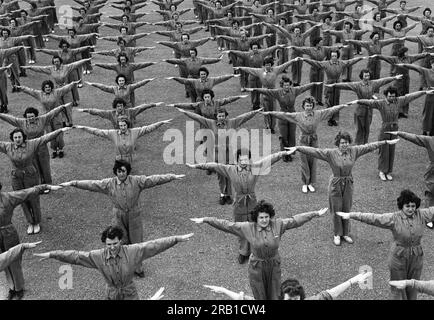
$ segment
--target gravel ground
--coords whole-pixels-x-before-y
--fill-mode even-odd
[[[215,175],[208,176],[202,171],[189,170],[184,165],[167,165],[162,161],[163,147],[169,144],[163,140],[163,130],[159,129],[139,141],[134,171],[139,174],[160,174],[170,172],[187,175],[185,179],[144,191],[139,204],[143,211],[144,233],[147,240],[178,234],[195,233],[195,238],[144,262],[146,278],[136,280],[140,297],[145,300],[160,287],[165,287],[165,299],[223,299],[201,285],[205,284],[220,285],[236,291],[250,292],[246,266],[237,264],[237,243],[235,237],[218,231],[206,225],[194,225],[188,218],[207,216],[232,219],[232,208],[218,205],[218,187]],[[282,260],[282,279],[294,277],[300,280],[309,295],[334,286],[356,274],[361,265],[371,266],[374,275],[373,290],[360,290],[355,286],[344,293],[339,299],[389,299],[388,281],[389,274],[386,260],[391,240],[391,232],[352,221],[353,245],[344,244],[336,248],[332,242],[332,220],[328,216],[286,233],[283,237],[280,249]],[[23,242],[43,240],[36,252],[58,249],[92,250],[101,247],[100,232],[110,223],[111,205],[106,196],[70,188],[40,197],[43,211],[42,232],[31,237],[26,234],[26,223],[20,207],[16,209],[13,221]],[[370,153],[359,160],[353,172],[355,184],[353,211],[380,213],[396,211],[396,198],[402,188],[410,188],[422,197],[424,171],[428,161],[425,150],[402,140],[397,146],[394,181],[384,183],[378,179],[376,167],[378,153]],[[318,162],[317,193],[305,195],[301,193],[299,156],[291,163],[278,163],[268,176],[262,177],[257,187],[257,197],[274,203],[279,218],[328,206],[327,189],[330,170],[326,163]],[[104,299],[104,282],[97,271],[73,266],[73,288],[61,290],[59,284],[61,263],[53,260],[40,262],[28,252],[23,256],[23,266],[26,283],[26,299]],[[112,176],[113,148],[109,142],[77,130],[66,133],[65,159],[52,159],[51,164],[55,183],[78,179],[100,179]],[[137,103],[164,101],[168,103],[185,102],[183,86],[163,78],[178,75],[178,68],[161,62],[136,73],[136,79],[156,77],[157,79],[136,92]],[[341,112],[340,128],[323,125],[319,127],[320,147],[332,147],[334,137],[339,130],[348,130],[354,135],[353,111],[349,109]],[[137,121],[142,125],[173,118],[172,127],[185,131],[185,118],[176,111],[166,107],[145,112]],[[82,107],[111,108],[112,96],[85,85],[80,91]],[[162,39],[153,35],[137,41],[139,45],[158,47],[140,55],[135,61],[159,61],[172,56],[171,49],[153,43]],[[411,104],[410,117],[399,124],[402,131],[421,133],[422,98]],[[434,272],[433,240],[433,232],[427,229],[423,242],[425,250],[425,264],[421,279],[431,279]],[[24,94],[10,93],[10,113],[19,117],[29,105],[37,106],[34,99]],[[74,123],[108,129],[111,124],[96,117],[74,112]],[[216,98],[240,94],[238,80],[233,79],[215,88]],[[83,80],[108,84],[114,82],[115,73],[96,67],[94,72]],[[10,190],[10,162],[3,154],[0,158],[1,179],[5,190]],[[21,79],[23,85],[38,88],[46,76],[29,71],[27,78]],[[250,99],[232,104],[228,109],[231,117],[250,110]],[[232,70],[225,55],[224,63],[209,66],[212,75],[229,74]],[[199,56],[220,56],[215,42],[209,42],[199,49]],[[375,142],[381,124],[379,113],[375,110],[370,140]],[[11,127],[3,122],[0,128],[0,140],[8,141]],[[246,128],[264,127],[262,115],[247,123]],[[419,77],[412,71],[411,92],[419,89]],[[40,54],[36,65],[49,65],[51,57]],[[100,40],[97,49],[108,49],[114,47],[114,43]],[[357,98],[353,93],[343,92],[341,103]],[[278,151],[278,134],[272,136],[273,152]],[[112,58],[96,55],[93,61],[112,62]],[[150,13],[145,21],[160,21],[158,14]],[[354,81],[365,62],[357,64],[353,72]],[[139,30],[146,32],[163,29],[146,25]],[[4,274],[0,274],[0,284],[4,286],[0,296],[6,295]],[[111,35],[115,31],[101,27],[101,35]],[[412,1],[411,6],[428,5],[428,1]],[[179,8],[193,7],[191,0],[186,0]],[[388,76],[389,66],[383,64],[382,76]],[[415,44],[408,43],[411,54],[417,51]],[[191,37],[195,39],[207,36],[203,31]],[[308,66],[301,83],[308,83]],[[120,14],[113,9],[105,8],[107,14]],[[195,18],[191,12],[182,17],[186,19]],[[57,43],[51,40],[47,47],[54,48]],[[419,34],[419,25],[410,35]],[[304,95],[297,99],[297,110]],[[67,4],[67,0],[59,0],[58,5]],[[157,9],[153,3],[147,9]],[[388,54],[391,48],[385,48],[384,53]]]

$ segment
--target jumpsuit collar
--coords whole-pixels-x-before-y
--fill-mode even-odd
[[[26,142],[23,142],[22,144],[18,146],[15,144],[14,145],[14,149],[23,148],[23,150],[26,146]]]
[[[128,175],[126,179],[123,183],[116,175],[116,183],[119,185],[123,184],[128,185],[129,183],[129,177]]]
[[[118,134],[121,135],[123,135],[128,136],[129,134],[129,129],[124,133],[122,133],[121,130],[118,130]]]
[[[117,257],[121,258],[121,257],[120,253],[121,249],[120,247],[119,249],[115,255],[114,256],[110,254],[110,252],[106,247],[105,252],[105,260],[108,261],[111,259],[116,259]]]
[[[256,228],[258,232],[265,231],[271,231],[271,221],[266,228],[259,226],[259,224],[256,224]]]
[[[248,165],[247,166],[243,168],[241,165],[237,165],[237,171],[240,172],[247,171],[245,172],[250,172],[251,170],[251,166],[250,164]]]

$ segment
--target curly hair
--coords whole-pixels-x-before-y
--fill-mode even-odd
[[[251,153],[250,149],[240,148],[238,148],[236,152],[236,160],[239,161],[239,159],[241,156],[248,155],[248,158],[251,159]]]
[[[61,64],[63,64],[63,60],[60,56],[56,55],[57,56],[53,56],[52,59],[52,64],[54,64],[54,60],[57,59],[58,59]]]
[[[363,80],[363,76],[365,73],[369,73],[370,77],[371,80],[372,78],[372,74],[370,70],[368,69],[362,69],[359,74],[359,78],[362,80]]]
[[[419,208],[421,203],[421,200],[415,193],[408,189],[405,189],[401,191],[400,195],[397,199],[397,203],[398,209],[402,210],[402,209],[405,204],[414,203],[416,204],[416,208]]]
[[[204,95],[206,94],[210,94],[211,98],[213,99],[215,95],[213,91],[214,90],[208,89],[204,89],[202,92],[201,96],[202,100],[204,99]]]
[[[109,226],[102,232],[101,236],[101,240],[104,244],[105,243],[107,238],[112,240],[116,238],[118,238],[120,241],[123,237],[123,231],[120,227],[116,226]]]
[[[399,24],[402,28],[402,22],[398,20],[394,22],[393,25],[393,29],[397,30],[396,29],[396,26]]]
[[[125,82],[126,82],[127,79],[125,75],[123,74],[118,74],[115,79],[115,83],[118,84],[119,77],[120,78],[124,78]]]
[[[266,200],[263,200],[259,201],[252,211],[249,213],[253,222],[257,222],[257,220],[260,212],[261,213],[267,213],[269,216],[271,218],[275,216],[275,212],[274,208],[272,204],[265,201]]]
[[[386,96],[390,93],[394,93],[396,97],[399,95],[398,90],[397,88],[393,86],[390,86],[383,91],[384,96]]]
[[[305,98],[304,98],[302,102],[302,108],[305,109],[305,104],[307,103],[311,103],[313,105],[313,109],[315,108],[316,104],[316,99],[314,97],[310,96],[309,96]]]
[[[27,135],[24,133],[23,129],[19,128],[16,128],[12,131],[11,131],[9,136],[11,141],[13,141],[13,137],[15,133],[19,133],[19,131],[22,135],[23,137],[23,141],[24,143],[27,139]]]
[[[123,116],[119,116],[121,117],[118,117],[117,122],[119,126],[119,123],[123,122],[127,124],[127,128],[131,128],[131,124],[127,117]]]
[[[125,57],[126,61],[127,64],[129,61],[129,59],[127,55],[123,53],[120,53],[117,58],[118,63],[120,63],[120,59],[121,57]]]
[[[271,57],[269,56],[265,58],[263,62],[263,66],[267,65],[265,64],[269,64],[273,65],[274,63],[274,59]]]
[[[204,71],[208,77],[209,75],[209,70],[205,67],[200,67],[198,71],[199,71],[199,75],[201,71]]]
[[[131,165],[128,161],[124,160],[116,160],[113,169],[113,174],[115,175],[117,174],[117,170],[123,167],[125,167],[127,171],[128,176],[129,175],[131,171]]]
[[[334,140],[335,140],[334,142],[335,146],[339,147],[340,142],[342,139],[347,141],[350,145],[352,142],[353,141],[351,136],[350,133],[346,132],[347,131],[341,132],[340,130],[336,136]]]
[[[115,98],[112,103],[112,108],[114,109],[116,108],[118,104],[123,104],[124,108],[126,105],[126,101],[124,99],[120,98]]]
[[[61,48],[64,46],[62,45],[67,45],[67,48],[70,48],[70,46],[69,42],[64,39],[61,39],[59,43],[58,47]]]
[[[23,114],[23,117],[26,118],[27,116],[27,114],[31,113],[35,114],[35,117],[38,117],[39,113],[39,112],[36,108],[32,107],[27,107],[29,108],[26,108]]]
[[[300,299],[303,300],[305,299],[305,293],[304,289],[301,285],[298,280],[290,278],[281,283],[281,287],[280,288],[281,294],[280,299],[283,300],[285,295],[286,294],[287,294],[291,297],[300,296]]]
[[[53,81],[49,80],[46,80],[42,82],[41,87],[41,91],[45,92],[44,91],[44,89],[46,85],[49,85],[51,88],[52,91],[54,89],[54,85]]]

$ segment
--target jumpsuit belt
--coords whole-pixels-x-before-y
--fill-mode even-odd
[[[419,244],[412,244],[414,245],[408,244],[403,243],[405,244],[396,243],[396,248],[395,255],[400,256],[404,253],[408,253],[411,255],[413,255],[418,256],[423,255],[423,250],[421,245]]]
[[[278,253],[272,257],[267,258],[265,259],[257,257],[254,253],[251,253],[249,260],[249,263],[255,266],[259,263],[274,264],[280,264],[281,261],[280,256]]]
[[[300,144],[307,145],[309,146],[313,144],[313,143],[318,141],[318,137],[316,133],[306,134],[308,133],[304,133],[300,135]]]
[[[36,168],[32,165],[30,166],[28,166],[21,169],[13,169],[11,172],[11,174],[15,177],[20,178],[24,178],[25,175],[33,175],[37,172]]]
[[[348,184],[351,183],[352,185],[353,181],[353,177],[350,175],[348,176],[333,176],[332,180],[332,184],[336,185],[337,184],[341,184],[343,188],[344,187]]]
[[[236,200],[234,201],[233,206],[239,205],[241,201],[242,203],[243,201],[243,205],[246,206],[249,200],[254,201],[256,200],[256,196],[255,193],[250,193],[248,194],[237,195],[236,197]]]
[[[108,298],[112,300],[122,300],[127,296],[131,296],[135,294],[136,290],[135,285],[134,287],[133,281],[129,283],[121,286],[114,286],[108,285],[107,288],[108,294]]]

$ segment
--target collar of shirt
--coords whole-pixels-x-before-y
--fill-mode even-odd
[[[121,182],[117,176],[116,177],[116,184],[119,185],[123,184],[128,185],[130,182],[130,176],[127,176],[126,180],[122,182],[122,180]]]
[[[418,212],[413,212],[415,213],[411,216],[407,216],[402,210],[400,212],[399,210],[399,215],[400,215],[402,219],[406,219],[406,220],[415,218],[415,217],[417,213]]]
[[[26,142],[23,142],[22,144],[18,146],[19,145],[14,144],[14,149],[23,148],[23,150],[26,146]]]
[[[118,86],[118,89],[121,89],[126,90],[127,88],[127,86],[125,85],[121,86]]]
[[[226,120],[222,121],[216,121],[216,124],[218,128],[225,128],[226,126]]]
[[[314,111],[313,110],[311,111],[306,111],[304,112],[306,117],[312,117],[314,115]]]
[[[262,227],[258,224],[256,224],[256,228],[258,232],[265,231],[271,231],[271,227],[270,222],[267,227]]]
[[[346,150],[348,151],[342,151],[338,149],[339,155],[341,156],[345,156],[349,155],[349,149]]]
[[[237,171],[240,172],[244,172],[242,171],[249,172],[251,171],[251,165],[248,165],[244,167],[240,166],[242,165],[237,165]]]
[[[332,64],[337,65],[339,64],[339,61],[334,62],[330,60],[330,64],[334,65]]]
[[[119,250],[118,249],[114,256],[110,254],[110,251],[106,248],[104,249],[104,253],[105,261],[107,261],[111,259],[111,258],[116,259],[116,257],[122,258],[121,257],[120,253],[121,249],[120,247]]]
[[[118,133],[119,135],[123,135],[128,136],[130,132],[129,128],[128,130],[125,131],[125,133],[122,133],[121,130],[118,130]]]
[[[203,83],[208,82],[208,78],[207,78],[204,80],[200,79],[200,82]]]

